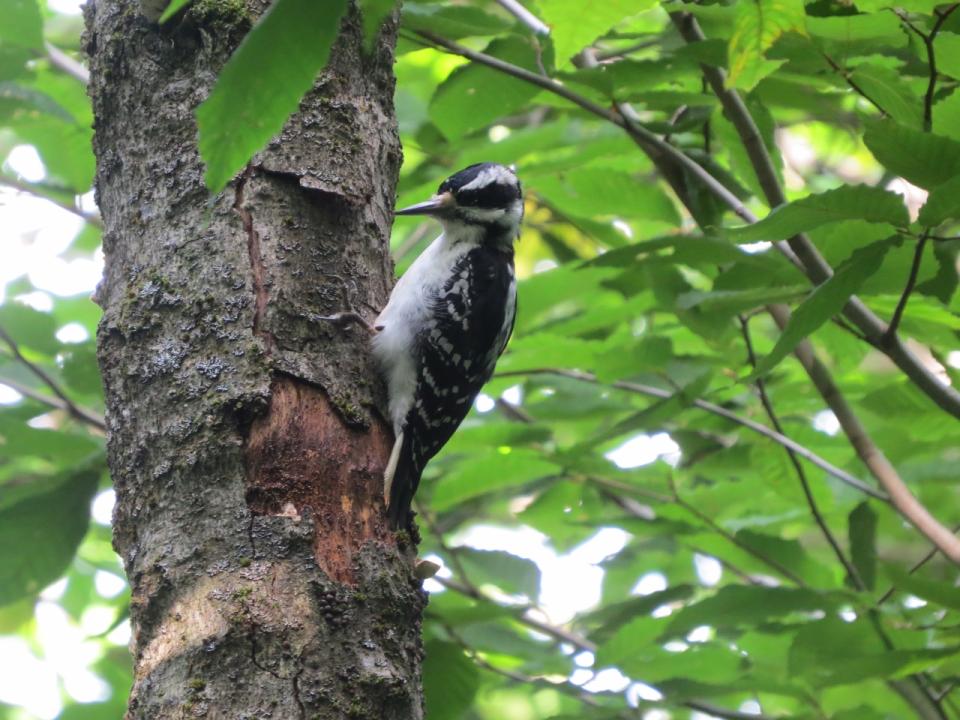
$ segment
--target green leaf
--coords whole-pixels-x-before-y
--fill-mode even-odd
[[[11,81],[0,81],[0,120],[17,112],[27,112],[36,111],[47,114],[64,122],[73,123],[74,119],[72,115],[50,95],[19,83]]]
[[[784,61],[770,61],[765,58],[765,53],[783,34],[794,31],[806,35],[806,17],[802,0],[746,0],[737,4],[737,15],[733,33],[730,38],[728,52],[730,70],[727,81],[729,86],[750,89],[763,77],[782,65]]]
[[[531,561],[506,552],[477,550],[469,547],[459,547],[454,550],[461,564],[465,566],[467,575],[474,584],[492,583],[506,593],[525,595],[533,601],[539,596],[540,571],[537,565]]]
[[[672,225],[679,225],[679,216],[673,204],[657,184],[640,182],[625,172],[603,169],[583,168],[568,172],[534,178],[530,183],[530,190],[543,197],[561,213],[591,218],[617,216],[628,219],[656,220]]]
[[[467,37],[496,35],[511,28],[511,23],[504,18],[485,12],[478,7],[461,5],[455,6],[425,3],[403,2],[401,20],[403,27],[418,30],[428,30],[451,40],[457,40]]]
[[[379,32],[384,22],[396,8],[398,0],[359,0],[365,40],[365,46],[368,51],[373,47]]]
[[[864,135],[864,142],[876,159],[889,170],[916,185],[930,190],[960,174],[960,142],[944,137],[908,128],[891,121],[872,121],[865,124],[867,129]]]
[[[833,276],[819,286],[795,309],[772,351],[760,360],[751,378],[765,375],[793,350],[801,341],[841,311],[844,306],[865,280],[878,270],[890,246],[890,241],[882,241],[856,251],[850,259],[836,270]]]
[[[560,66],[566,66],[574,55],[612,28],[631,16],[649,9],[657,4],[654,0],[606,0],[601,3],[585,3],[580,0],[542,0],[539,4],[542,14],[542,18],[550,27],[555,53]]]
[[[521,108],[541,91],[538,87],[482,65],[472,63],[456,69],[438,88],[431,101],[429,110],[431,119],[448,139],[459,138],[471,131],[485,127],[493,121]],[[539,72],[536,49],[525,39],[514,37],[494,39],[485,49],[485,53],[535,72]]]
[[[23,349],[28,348],[47,355],[54,355],[60,348],[60,342],[55,338],[56,326],[54,318],[48,313],[41,312],[17,302],[8,302],[0,307],[0,329],[7,333]]]
[[[183,8],[194,0],[171,0],[159,18],[158,22],[161,24],[165,23]]]
[[[726,230],[736,243],[754,242],[760,240],[782,240],[829,223],[859,219],[874,223],[886,223],[903,228],[909,224],[909,215],[900,195],[881,189],[864,185],[842,186],[842,187],[806,197],[776,208],[761,220],[751,225]]]
[[[844,43],[873,40],[880,41],[898,46],[905,44],[906,40],[899,21],[892,12],[879,12],[868,14],[864,13],[832,16],[828,17],[808,17],[806,27],[810,34],[817,38]],[[896,2],[891,4],[902,8],[902,3]],[[859,1],[856,6],[861,7]]]
[[[539,453],[527,450],[506,448],[507,452],[495,451],[485,456],[472,456],[468,461],[459,463],[453,470],[444,474],[437,484],[433,494],[432,507],[439,511],[444,511],[459,503],[494,491],[520,487],[534,480],[557,473],[559,469],[556,465],[543,459]]]
[[[960,79],[960,34],[949,32],[940,32],[936,37],[934,45],[937,71],[951,76],[956,79]]]
[[[347,5],[347,0],[276,0],[234,53],[221,72],[211,94],[197,109],[200,152],[207,166],[205,176],[207,186],[214,192],[219,192],[253,155],[278,133],[303,96],[311,87],[319,71],[325,66]]]
[[[438,640],[431,640],[424,645],[425,659],[423,665],[423,687],[427,715],[433,720],[462,720],[472,704],[480,683],[478,666],[464,654],[463,650],[456,644]]]
[[[97,488],[98,473],[86,470],[74,474],[50,492],[31,496],[13,505],[0,510],[0,547],[18,550],[0,553],[0,605],[4,605],[35,594],[60,576],[70,563],[87,528],[89,517],[89,504]]]
[[[960,592],[952,581],[940,582],[924,578],[915,574],[908,573],[898,566],[886,564],[883,571],[898,590],[912,594],[936,604],[955,610],[960,610]]]
[[[822,687],[855,683],[872,678],[882,679],[900,677],[935,666],[944,659],[958,654],[960,647],[910,650],[890,650],[882,644],[869,624],[863,620],[848,622],[830,617],[820,621],[807,624],[797,633],[789,652],[789,666],[791,674],[799,675],[815,686]]]
[[[934,227],[949,219],[960,219],[960,174],[933,189],[929,194],[926,202],[919,212],[918,222],[928,227]]]
[[[933,107],[933,131],[939,135],[960,141],[960,90],[956,90],[945,98],[935,103]]]
[[[2,15],[3,21],[0,25],[0,51],[5,51],[11,48],[27,48],[43,52],[43,24],[41,14],[36,0],[6,0]]]
[[[598,649],[595,663],[598,667],[609,666],[622,666],[625,661],[629,661],[637,656],[639,648],[655,646],[657,638],[664,633],[667,622],[667,618],[657,618],[649,616],[639,616],[628,622],[621,627],[605,642]]]
[[[722,587],[715,595],[683,608],[674,614],[666,631],[668,635],[683,635],[698,626],[707,625],[726,628],[751,627],[775,619],[834,608],[839,603],[835,597],[805,589],[734,585]]]
[[[850,80],[855,83],[874,101],[897,122],[909,127],[921,129],[923,120],[923,106],[921,101],[901,75],[896,70],[866,63],[857,66],[850,75]]]
[[[868,502],[863,501],[850,514],[848,520],[848,535],[851,560],[866,588],[871,591],[875,588],[876,572],[876,539],[877,515]]]

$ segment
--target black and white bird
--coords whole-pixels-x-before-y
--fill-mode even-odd
[[[483,385],[489,380],[511,334],[516,314],[516,291],[513,248],[524,212],[521,185],[512,169],[492,162],[469,166],[445,180],[431,199],[399,211],[395,214],[436,216],[444,229],[398,281],[387,304],[376,320],[377,334],[373,341],[373,353],[386,379],[390,414],[396,439],[384,477],[384,495],[391,527],[405,527],[410,520],[410,506],[426,463],[443,447],[463,420]]]

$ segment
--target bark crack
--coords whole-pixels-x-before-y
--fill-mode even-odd
[[[265,273],[260,237],[255,228],[252,212],[244,203],[244,193],[248,182],[252,176],[253,167],[249,164],[236,184],[234,209],[240,217],[245,232],[247,236],[247,243],[254,297],[254,311],[252,329],[254,334],[264,339],[266,343],[268,353],[273,349],[274,339],[269,331],[264,329],[264,323],[269,296]]]
[[[292,684],[293,694],[299,708],[301,720],[306,720],[306,708],[300,694],[299,680],[305,669],[301,664],[301,667],[292,679]]]

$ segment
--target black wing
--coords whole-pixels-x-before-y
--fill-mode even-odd
[[[412,498],[426,463],[443,447],[466,416],[474,399],[491,376],[497,359],[507,343],[515,320],[515,290],[512,255],[482,246],[467,253],[454,267],[451,276],[436,297],[430,299],[432,306],[432,321],[417,340],[418,384],[412,405],[404,424],[404,437],[391,489],[390,518],[395,527],[405,523]]]

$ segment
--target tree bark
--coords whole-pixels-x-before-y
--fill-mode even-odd
[[[109,463],[117,493],[114,542],[130,577],[135,677],[128,713],[129,718],[366,718],[407,720],[422,717],[420,620],[425,597],[413,573],[414,540],[386,527],[380,481],[393,437],[377,409],[383,392],[370,361],[366,330],[319,321],[318,317],[351,308],[369,317],[386,302],[392,273],[387,244],[400,154],[392,103],[395,23],[386,24],[373,51],[365,53],[357,8],[349,10],[327,68],[282,132],[225,191],[211,199],[205,188],[196,144],[195,107],[208,93],[217,73],[267,3],[259,0],[198,0],[181,16],[162,28],[142,15],[140,4],[122,0],[92,0],[86,7],[86,43],[91,62],[98,200],[104,221],[105,277],[96,295],[105,313],[98,334],[100,363],[106,389]]]

